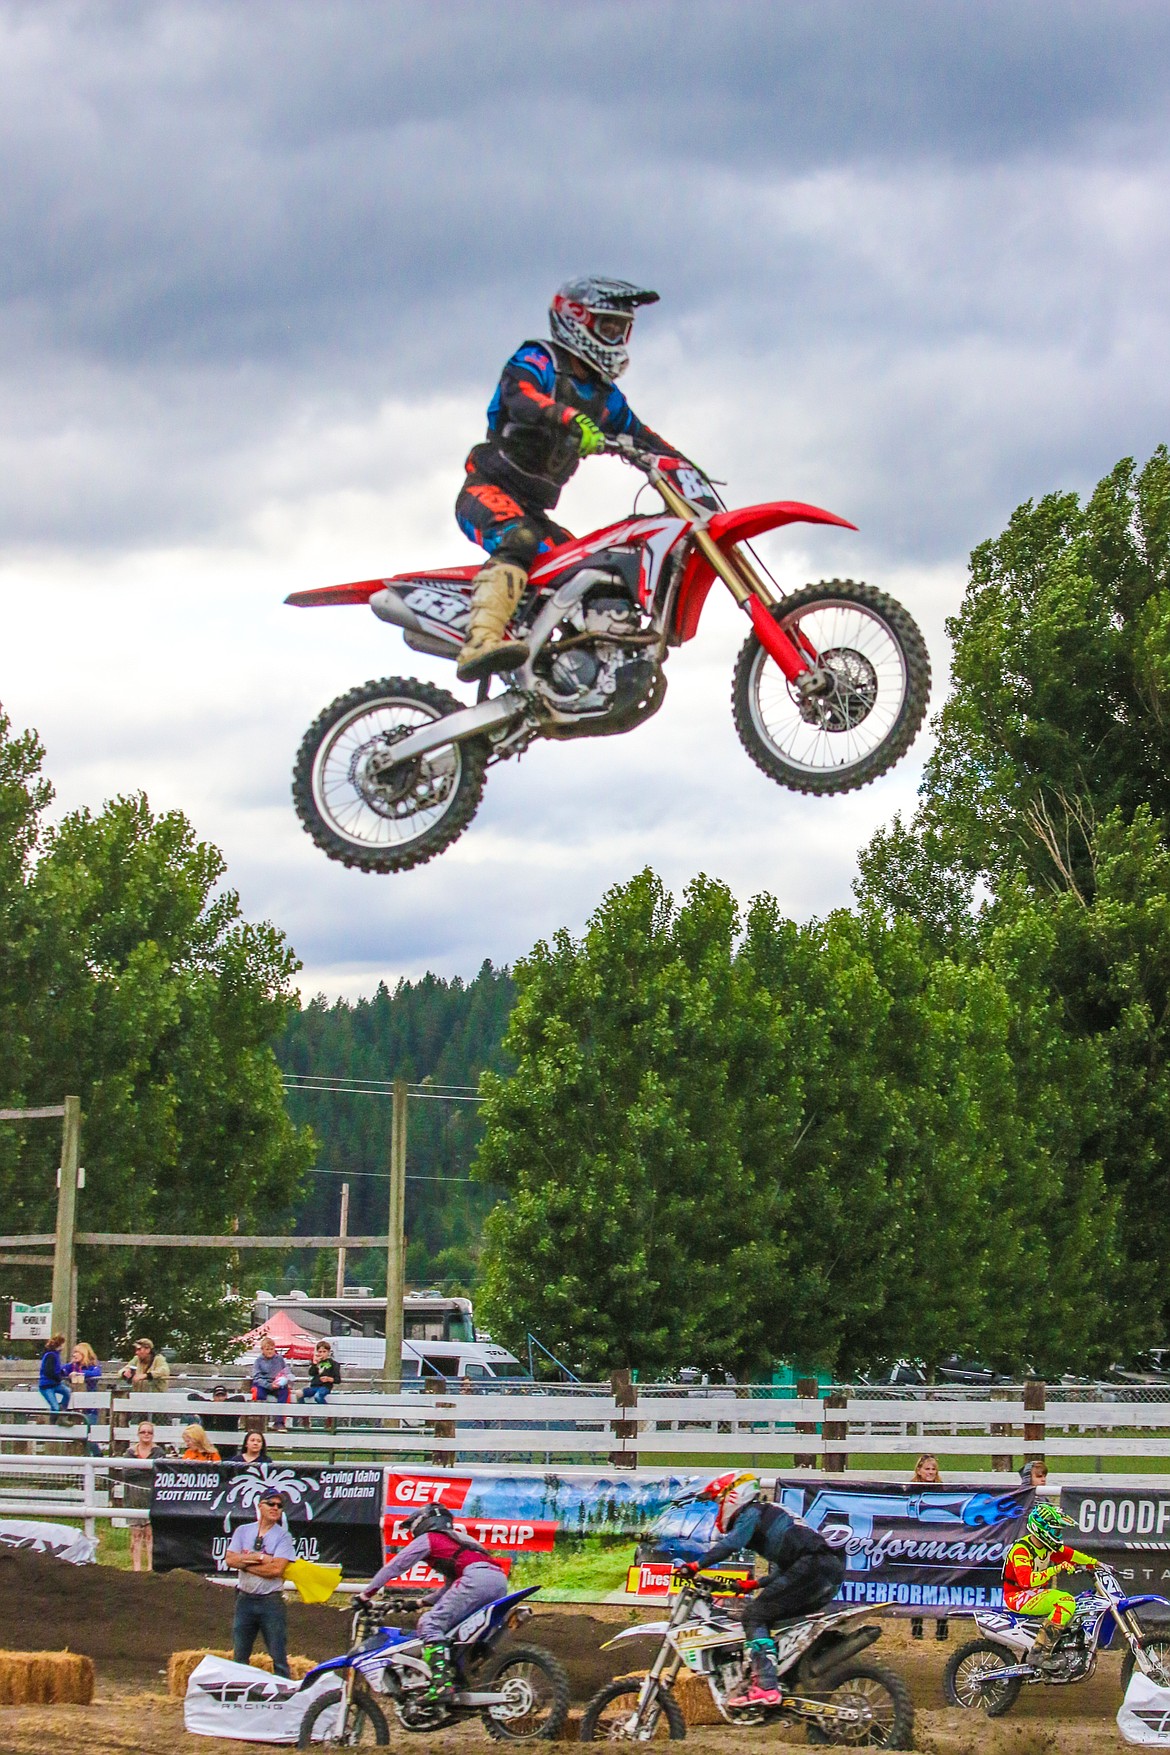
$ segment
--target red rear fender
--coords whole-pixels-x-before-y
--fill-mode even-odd
[[[709,519],[708,532],[724,551],[767,530],[799,522],[857,529],[852,523],[822,508],[800,502],[769,502],[718,513]],[[709,564],[696,548],[691,553],[679,591],[675,617],[675,636],[681,641],[690,640],[696,633],[702,608],[715,576]]]
[[[403,582],[419,583],[424,579],[467,581],[474,577],[478,569],[475,565],[463,567],[409,573],[294,592],[284,599],[286,604],[298,607],[322,607],[367,604],[371,597],[388,585]]]

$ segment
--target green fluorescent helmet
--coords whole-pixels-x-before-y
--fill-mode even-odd
[[[1063,1529],[1074,1521],[1055,1506],[1048,1503],[1041,1503],[1034,1506],[1028,1515],[1026,1522],[1027,1533],[1038,1545],[1049,1551],[1063,1545]]]

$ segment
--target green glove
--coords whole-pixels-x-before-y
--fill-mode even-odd
[[[605,444],[605,436],[600,428],[588,416],[579,413],[574,418],[579,438],[579,453],[583,457],[602,452]]]

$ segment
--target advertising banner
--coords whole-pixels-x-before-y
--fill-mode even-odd
[[[1063,1488],[1060,1497],[1060,1509],[1073,1518],[1076,1533],[1069,1531],[1069,1542],[1087,1552],[1096,1553],[1100,1548],[1121,1549],[1170,1548],[1170,1490],[1133,1490],[1120,1484],[1114,1488]]]
[[[559,1542],[563,1547],[586,1536],[638,1536],[678,1497],[710,1477],[661,1476],[648,1479],[606,1474],[561,1476],[551,1471],[541,1475],[499,1475],[394,1467],[386,1469],[383,1543],[387,1559],[409,1541],[408,1521],[421,1507],[435,1502],[450,1509],[458,1527],[498,1555],[506,1567],[516,1555],[551,1553]],[[420,1589],[439,1585],[442,1581],[426,1567],[414,1567],[403,1582]]]
[[[924,1609],[992,1609],[1002,1607],[1001,1571],[1006,1551],[1018,1534],[1035,1498],[1032,1488],[996,1491],[964,1487],[870,1483],[820,1485],[781,1479],[774,1498],[817,1530],[847,1558],[847,1573],[839,1595],[844,1602],[884,1604],[918,1614]]]
[[[286,1496],[286,1519],[299,1558],[342,1567],[345,1578],[368,1579],[382,1562],[380,1531],[384,1470],[379,1466],[273,1466],[242,1468],[237,1465],[178,1462],[156,1465],[153,1477],[150,1515],[154,1538],[154,1570],[163,1571],[181,1567],[199,1573],[229,1573],[223,1561],[235,1530],[256,1520],[256,1502],[262,1488],[275,1486]]]
[[[1069,1544],[1108,1562],[1130,1594],[1150,1593],[1170,1597],[1170,1487],[1166,1491],[1128,1488],[1121,1484],[1115,1487],[1063,1488],[1060,1497],[1060,1508],[1075,1521],[1066,1534]],[[1065,1585],[1071,1589],[1089,1588],[1087,1576],[1075,1573]]]

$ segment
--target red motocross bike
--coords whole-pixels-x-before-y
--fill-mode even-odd
[[[664,665],[670,649],[694,638],[708,590],[718,577],[753,625],[736,664],[732,693],[735,726],[748,753],[768,777],[799,792],[826,794],[854,790],[886,772],[910,746],[924,718],[930,687],[930,660],[919,628],[898,602],[860,582],[835,580],[812,584],[781,600],[743,547],[759,532],[796,522],[856,528],[830,512],[798,502],[775,502],[726,511],[699,470],[616,437],[605,446],[644,474],[664,502],[663,513],[632,516],[539,557],[513,626],[529,643],[529,657],[492,695],[486,682],[470,707],[428,683],[404,677],[370,681],[335,700],[306,732],[294,769],[293,802],[308,833],[331,858],[369,872],[402,871],[435,857],[459,836],[478,808],[489,764],[519,754],[535,739],[611,735],[632,730],[658,712],[665,694]],[[475,565],[294,592],[286,601],[298,607],[367,604],[380,619],[400,626],[411,649],[455,660],[466,635]]]

